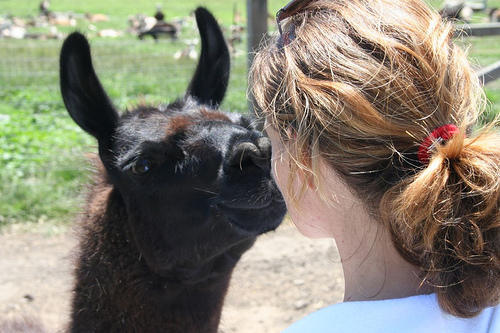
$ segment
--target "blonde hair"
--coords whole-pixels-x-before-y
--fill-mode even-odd
[[[318,167],[320,158],[336,171],[365,204],[370,213],[389,228],[395,245],[404,258],[422,269],[422,280],[436,292],[441,306],[445,311],[460,317],[472,317],[488,306],[498,304],[500,296],[500,238],[499,199],[500,137],[494,126],[472,132],[485,103],[482,88],[463,51],[452,42],[452,24],[443,22],[437,13],[418,0],[318,0],[310,2],[304,10],[289,19],[284,30],[295,28],[295,38],[286,46],[279,48],[276,37],[257,54],[250,72],[250,89],[259,113],[273,126],[291,149],[292,175],[299,171],[319,187],[321,180]],[[455,124],[460,132],[434,150],[428,165],[421,163],[416,156],[420,144],[435,129],[446,124]]]

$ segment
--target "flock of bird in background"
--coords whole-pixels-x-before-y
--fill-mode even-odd
[[[178,40],[183,27],[191,27],[195,29],[194,19],[192,15],[166,21],[161,6],[157,6],[156,13],[152,16],[137,14],[128,17],[128,27],[125,31],[114,29],[98,29],[94,23],[110,21],[106,14],[94,13],[77,14],[70,12],[56,12],[50,10],[50,0],[43,0],[39,5],[39,15],[35,17],[23,18],[10,15],[0,15],[0,38],[29,39],[45,40],[50,39],[62,39],[66,35],[57,29],[61,26],[76,27],[78,20],[87,22],[88,36],[94,36],[108,38],[115,38],[127,34],[134,35],[141,39],[152,37],[156,41],[163,37],[172,40]],[[500,22],[500,8],[487,8],[487,0],[474,1],[454,0],[447,0],[439,12],[443,18],[469,23],[474,12],[486,12],[489,22]],[[246,23],[235,3],[233,9],[233,24],[223,29],[226,37],[230,51],[233,57],[244,56],[243,50],[236,47],[237,44],[241,43]],[[174,55],[175,59],[187,58],[194,59],[198,58],[197,47],[199,38],[181,40],[186,44],[185,48],[177,51]],[[30,28],[46,28],[47,32],[30,32]],[[274,24],[274,16],[269,13],[270,24]]]
[[[487,4],[487,0],[474,1],[454,0],[447,0],[439,11],[441,16],[446,19],[452,19],[461,21],[467,23],[469,23],[471,19],[474,12],[483,12],[488,14],[488,21],[492,23],[500,22],[500,8],[488,8]]]
[[[95,24],[109,21],[109,16],[101,13],[92,13],[78,14],[71,12],[58,12],[50,10],[50,0],[43,0],[39,5],[39,14],[35,17],[18,17],[11,15],[0,15],[0,38],[48,40],[49,39],[62,39],[66,36],[57,27],[76,27],[78,23],[85,22],[88,31],[87,36],[92,37],[115,38],[127,34],[136,36],[141,39],[152,37],[157,43],[160,38],[166,38],[172,40],[179,40],[183,27],[190,27],[195,31],[194,15],[172,19],[166,22],[161,6],[157,6],[155,16],[149,16],[142,14],[129,15],[127,30],[109,29],[98,29]],[[245,30],[245,21],[235,3],[233,10],[233,24],[223,28],[231,54],[236,57],[245,54],[242,50],[237,50],[236,45],[242,42],[242,35]],[[184,49],[177,51],[174,55],[174,59],[186,58],[197,59],[198,55],[196,48],[199,42],[199,38],[181,39],[187,45]],[[36,31],[30,32],[31,28],[45,28],[45,32]]]

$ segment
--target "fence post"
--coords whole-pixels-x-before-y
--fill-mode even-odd
[[[477,74],[482,84],[485,85],[500,78],[500,61],[497,61],[497,62],[490,65],[477,71]]]
[[[474,24],[466,24],[456,25],[455,28],[454,37],[469,37],[476,36],[480,37],[485,36],[491,36],[500,35],[500,23],[478,23]]]
[[[247,65],[249,69],[253,61],[254,55],[260,44],[262,40],[267,34],[268,27],[267,26],[268,13],[267,8],[267,0],[247,0],[247,16],[248,46],[248,56]],[[248,103],[250,113],[253,113],[252,104],[250,99]]]

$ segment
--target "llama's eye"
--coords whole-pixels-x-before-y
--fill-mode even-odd
[[[148,160],[143,158],[139,158],[132,166],[132,172],[139,175],[147,173],[151,168],[151,162]]]

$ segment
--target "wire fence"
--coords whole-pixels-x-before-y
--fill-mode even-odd
[[[5,40],[0,38],[0,196],[0,225],[6,221],[36,220],[41,216],[58,219],[78,207],[77,197],[93,168],[87,160],[88,153],[97,153],[97,145],[94,139],[84,133],[72,120],[65,109],[59,90],[59,54],[62,41]],[[90,41],[94,65],[101,82],[118,109],[125,110],[144,103],[153,104],[172,102],[183,95],[195,70],[197,57],[178,55],[184,51],[192,51],[194,47],[183,41],[178,42],[162,41],[156,44],[151,41],[141,41],[129,37],[121,39],[95,39]],[[247,88],[246,59],[243,51],[241,56],[232,58],[230,82],[225,101],[221,107],[225,111],[247,112],[246,92]],[[194,48],[199,54],[199,44]],[[238,50],[244,49],[241,43]]]
[[[193,47],[181,42],[172,43],[167,41],[154,45],[149,42],[143,42],[132,39],[100,41],[92,42],[94,63],[98,74],[103,81],[109,80],[121,86],[126,85],[138,85],[152,83],[160,83],[162,88],[171,84],[175,86],[188,82],[195,68],[197,59],[190,58],[185,54],[187,49]],[[58,79],[58,60],[61,41],[21,41],[0,39],[0,91],[7,89],[12,90],[39,85],[39,89],[49,89],[47,85],[56,87]],[[229,94],[233,90],[246,91],[246,59],[243,55],[232,59],[231,85],[229,87]],[[243,50],[243,44],[238,47]]]
[[[54,149],[58,151],[57,160],[71,160],[83,150],[95,151],[93,143],[71,120],[64,109],[59,91],[58,64],[61,41],[21,41],[0,39],[0,162],[5,166],[12,165],[17,168],[22,164],[22,169],[31,169],[25,162],[46,163],[54,157]],[[183,57],[175,60],[174,55],[187,47],[185,43],[175,43],[164,41],[157,44],[135,40],[125,39],[123,40],[99,40],[91,41],[94,64],[101,81],[115,103],[121,109],[130,108],[142,102],[160,103],[168,103],[183,95],[196,66],[197,59]],[[242,56],[232,58],[230,84],[223,109],[245,112],[247,107],[246,98],[247,83],[246,68],[246,58]],[[68,142],[85,147],[72,150]],[[55,139],[58,135],[62,136],[67,142],[61,142]],[[57,166],[57,163],[49,163],[51,169]]]

